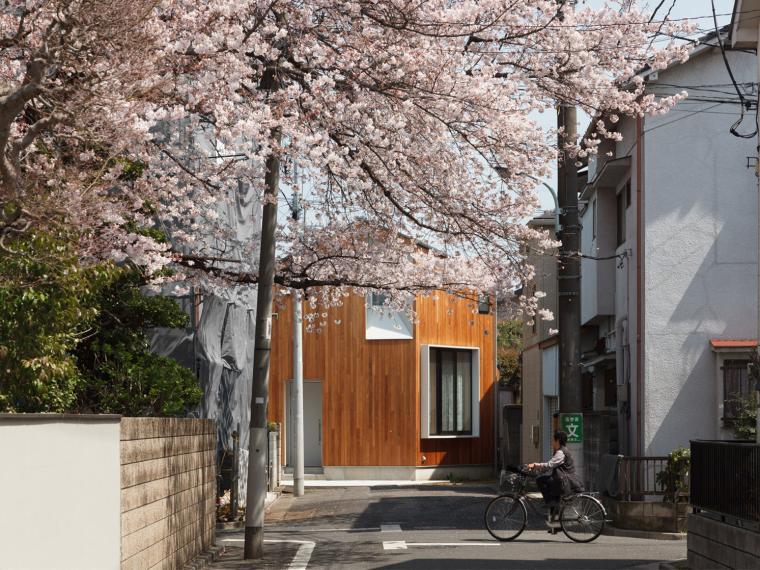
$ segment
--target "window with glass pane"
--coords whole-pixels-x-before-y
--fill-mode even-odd
[[[464,435],[472,433],[472,351],[441,348],[430,348],[430,419],[430,435]]]
[[[723,364],[724,400],[724,410],[723,419],[730,421],[736,419],[740,410],[741,400],[750,397],[752,393],[748,371],[749,360],[735,360],[725,360]]]

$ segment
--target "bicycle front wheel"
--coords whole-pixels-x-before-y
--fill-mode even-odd
[[[525,506],[519,497],[512,495],[503,495],[493,499],[488,505],[484,514],[486,528],[491,535],[498,540],[503,541],[510,541],[516,539],[523,531],[527,523],[527,511]]]
[[[596,499],[587,495],[579,495],[570,499],[562,505],[560,513],[560,521],[561,527],[566,536],[575,542],[586,543],[595,540],[602,532],[605,522],[605,511],[601,503]]]

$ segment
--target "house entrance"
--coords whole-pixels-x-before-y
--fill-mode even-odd
[[[322,467],[322,403],[321,380],[307,380],[303,382],[304,390],[303,406],[304,412],[304,467]],[[293,396],[293,380],[288,380],[287,385],[287,403],[286,410],[287,432],[287,463],[291,468],[294,464],[294,446],[295,418],[293,412],[295,408]]]

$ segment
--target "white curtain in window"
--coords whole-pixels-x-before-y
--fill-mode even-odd
[[[429,351],[429,434],[437,434],[437,407],[438,403],[437,398],[437,351],[434,349]]]
[[[456,431],[455,422],[455,408],[454,404],[455,390],[455,353],[451,351],[442,351],[441,356],[441,403],[442,411],[441,428],[443,432],[449,432]]]
[[[471,398],[472,394],[471,377],[471,352],[458,351],[457,353],[457,402],[458,406],[457,413],[457,431],[470,431],[471,427],[471,419],[472,405]]]

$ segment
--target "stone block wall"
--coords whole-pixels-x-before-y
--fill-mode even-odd
[[[212,420],[173,418],[122,418],[121,423],[120,448],[121,466],[121,570],[160,568],[177,569],[214,544],[215,526],[215,477],[216,427]]]
[[[609,515],[612,519],[615,527],[623,529],[662,532],[684,532],[686,528],[686,517],[691,508],[690,504],[682,502],[675,504],[671,502],[655,501],[622,501],[606,498],[604,502]]]
[[[711,570],[760,568],[760,532],[756,529],[743,528],[700,514],[690,514],[688,518],[688,534],[687,538],[688,554],[688,566],[690,570],[707,569]]]

